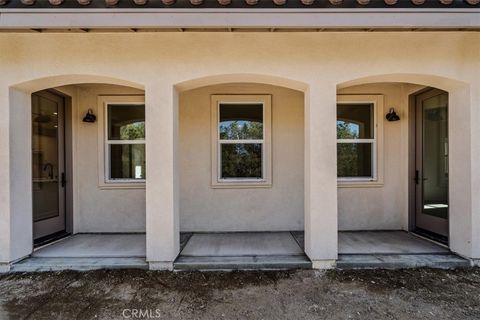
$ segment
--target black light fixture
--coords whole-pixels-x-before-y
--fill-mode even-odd
[[[396,113],[394,109],[395,108],[390,108],[389,111],[390,112],[386,114],[386,117],[387,121],[396,121],[400,120],[400,118]]]
[[[83,119],[83,122],[92,123],[94,123],[96,120],[96,116],[94,114],[92,109],[88,109],[87,113]]]

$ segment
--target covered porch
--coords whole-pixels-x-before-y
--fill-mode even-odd
[[[412,183],[408,137],[410,110],[405,93],[418,92],[423,86],[395,82],[370,85],[348,85],[313,96],[300,86],[289,88],[270,79],[254,76],[233,76],[175,86],[174,101],[168,100],[161,109],[154,102],[166,97],[165,92],[87,83],[71,87],[51,86],[69,97],[76,97],[80,104],[75,116],[89,114],[91,105],[96,106],[97,123],[86,123],[79,117],[71,117],[77,128],[78,146],[76,172],[67,175],[67,188],[71,187],[71,215],[73,236],[35,250],[30,257],[14,264],[13,270],[49,270],[133,267],[156,269],[266,269],[352,267],[447,267],[465,265],[467,261],[452,255],[448,249],[396,230],[411,230],[411,204],[408,200]],[[145,105],[144,122],[151,124],[143,140],[135,140],[133,144],[149,144],[151,151],[134,166],[129,177],[136,181],[111,183],[116,177],[117,160],[124,157],[112,157],[112,149],[119,142],[108,139],[110,121],[105,112],[123,105]],[[366,110],[356,120],[341,114],[344,122],[368,119],[368,127],[372,127],[368,141],[335,141],[334,130],[319,130],[328,121],[334,124],[336,103],[341,98],[347,109],[358,103]],[[232,106],[249,111],[248,119],[266,126],[259,139],[223,139],[218,133],[223,115],[225,122],[238,121],[236,112],[224,111]],[[236,144],[252,146],[252,167],[266,174],[250,173],[258,182],[221,184],[223,175],[239,174],[220,164],[234,163],[243,149],[220,153],[219,148]],[[366,143],[370,148],[354,154],[359,160],[354,173],[361,181],[337,180],[335,149],[337,144]],[[459,245],[467,243],[459,237],[469,221],[455,187],[450,194],[450,250],[470,257]],[[30,202],[13,223],[12,234],[28,234],[32,229]],[[118,247],[110,245],[123,243],[119,237],[130,232],[143,232],[143,251],[140,242],[129,243],[133,248],[116,255]],[[13,261],[30,253],[32,238],[24,237],[11,256]],[[401,118],[400,122],[384,122],[385,112],[394,106]],[[452,163],[462,163],[454,157],[463,151],[450,139],[452,171]],[[21,190],[28,190],[34,181],[31,176],[25,176]],[[311,108],[315,103],[323,106],[323,95],[329,99],[328,108]],[[377,92],[374,102],[358,100],[358,96],[369,96]],[[222,96],[212,102],[212,95],[219,92],[236,100],[230,101]],[[451,180],[457,188],[463,175],[455,174]],[[31,104],[31,95],[21,91],[26,105]],[[110,259],[138,259],[133,264]],[[28,148],[22,148],[26,159],[31,161]],[[148,181],[142,170],[150,166]],[[212,110],[220,115],[211,120]],[[238,95],[253,101],[240,101]],[[122,125],[127,121],[122,118],[116,122]],[[461,121],[452,121],[456,129]],[[262,93],[252,98],[251,92]],[[31,121],[28,109],[25,118]],[[352,171],[345,170],[347,179]],[[127,95],[136,100],[126,101]],[[390,230],[385,232],[361,230]],[[108,240],[103,232],[110,232]]]

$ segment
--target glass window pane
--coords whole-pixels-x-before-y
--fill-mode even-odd
[[[372,143],[337,143],[337,177],[372,177]]]
[[[364,104],[341,104],[337,105],[337,139],[374,139],[374,117],[373,104],[366,103]]]
[[[145,137],[145,109],[144,105],[108,105],[108,140],[143,140]]]
[[[58,102],[49,99],[40,95],[32,94],[32,172],[33,194],[33,222],[56,217],[60,215],[59,198],[59,152],[58,128],[59,120],[58,114],[59,110]]]
[[[423,132],[422,136],[423,154],[423,178],[422,182],[423,186],[422,190],[423,194],[423,213],[445,219],[448,219],[448,179],[449,179],[448,166],[448,93],[443,94],[432,97],[423,101],[422,105],[423,117]]]
[[[145,144],[114,144],[110,146],[110,179],[145,179]]]
[[[263,139],[263,104],[220,104],[219,113],[220,111],[220,121],[219,125],[220,139],[226,140],[255,139]]]
[[[232,178],[255,178],[260,179],[263,177],[262,172],[262,144],[259,143],[255,144],[220,144],[221,152],[221,178],[225,179]]]

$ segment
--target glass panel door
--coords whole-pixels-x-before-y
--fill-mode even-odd
[[[417,188],[417,204],[416,227],[445,237],[448,237],[449,181],[448,144],[448,93],[437,90],[433,90],[421,95],[417,97],[417,172],[416,176]]]
[[[64,111],[63,98],[59,97],[48,92],[39,92],[32,95],[32,180],[34,239],[44,237],[57,232],[65,230],[65,193],[64,188],[65,184],[64,163],[64,134],[63,115]]]

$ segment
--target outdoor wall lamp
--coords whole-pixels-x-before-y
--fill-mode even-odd
[[[94,114],[92,109],[88,109],[87,113],[83,119],[83,122],[92,123],[94,123],[96,120],[96,116]]]
[[[386,117],[387,121],[396,121],[400,120],[400,118],[396,113],[394,109],[395,108],[390,108],[389,111],[390,112],[386,114]]]

